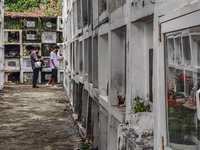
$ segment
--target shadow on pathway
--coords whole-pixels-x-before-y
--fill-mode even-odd
[[[72,150],[80,148],[82,142],[78,132],[78,129],[71,117],[72,112],[69,104],[67,101],[67,97],[65,92],[62,86],[61,86],[56,89],[50,87],[46,87],[43,85],[39,85],[40,89],[35,89],[31,88],[31,85],[6,85],[0,93],[0,150]],[[65,111],[62,109],[65,108]]]

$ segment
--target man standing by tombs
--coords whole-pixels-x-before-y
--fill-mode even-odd
[[[33,72],[33,88],[38,88],[40,87],[36,86],[37,81],[39,72],[39,68],[36,68],[35,63],[36,62],[41,61],[44,59],[42,58],[38,58],[38,56],[37,55],[40,49],[40,46],[36,45],[38,46],[35,46],[33,51],[32,51],[30,55],[31,59],[31,61]]]
[[[59,58],[59,60],[57,56],[57,52],[59,48],[59,46],[58,45],[54,45],[53,48],[53,50],[50,54],[50,65],[52,70],[52,74],[51,77],[46,85],[46,86],[50,86],[49,85],[52,80],[52,87],[56,87],[54,84],[55,80],[57,77],[58,63],[58,61],[65,59],[63,58]]]

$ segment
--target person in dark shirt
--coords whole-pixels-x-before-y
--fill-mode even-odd
[[[30,48],[29,53],[30,54],[34,51],[34,47],[32,46],[28,47]],[[42,72],[43,65],[45,65],[43,60],[41,60],[41,64],[42,62],[41,66],[42,67],[38,69]],[[37,58],[43,58],[41,56],[37,55]]]
[[[35,62],[40,61],[44,60],[42,59],[44,58],[38,58],[38,56],[37,55],[40,49],[40,48],[38,45],[34,47],[34,51],[32,51],[30,55],[31,59],[31,61],[33,72],[33,88],[38,88],[40,87],[36,86],[37,81],[39,72],[39,69],[37,68],[35,68]]]

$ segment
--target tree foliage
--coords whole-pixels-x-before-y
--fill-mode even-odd
[[[45,9],[45,13],[50,14],[48,15],[52,14],[49,12],[53,10],[52,6],[53,7],[57,6],[57,8],[56,12],[57,11],[61,13],[61,8],[62,0],[5,0],[5,5],[4,10],[10,12],[29,12],[36,11],[41,9],[41,7],[42,5]]]

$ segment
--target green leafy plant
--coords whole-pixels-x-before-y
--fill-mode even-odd
[[[71,84],[73,84],[73,79],[70,79]]]
[[[22,25],[23,29],[25,29],[27,24],[27,21],[25,17],[22,21]]]
[[[8,26],[6,25],[8,24],[4,22],[4,27]]]
[[[62,14],[62,10],[60,8],[58,11],[58,15],[61,16]]]
[[[14,27],[13,25],[13,29],[20,29],[20,26],[19,25],[15,25]]]
[[[140,97],[138,96],[133,99],[134,106],[133,107],[133,111],[134,113],[141,112],[149,111],[150,107],[150,105],[149,104],[144,102],[144,100]]]
[[[48,30],[48,27],[46,26],[42,27],[46,30]]]
[[[39,0],[17,0],[13,1],[7,0],[9,1],[5,1],[5,8],[4,6],[5,11],[13,12],[11,11],[20,12],[33,11],[39,9],[40,7],[40,5],[41,1]]]
[[[52,11],[52,8],[49,8],[46,10],[45,11],[46,14],[51,15]]]
[[[89,138],[88,141],[84,143],[81,144],[84,146],[82,150],[87,150],[91,147],[90,140]]]
[[[65,61],[65,66],[69,65],[68,64],[68,61],[66,59]]]
[[[49,15],[53,12],[56,14],[61,15],[62,13],[62,0],[6,0],[5,3],[4,10],[10,12],[14,12],[12,11],[19,12],[30,12],[34,11],[41,10],[41,5],[43,9],[44,8],[43,12]]]

